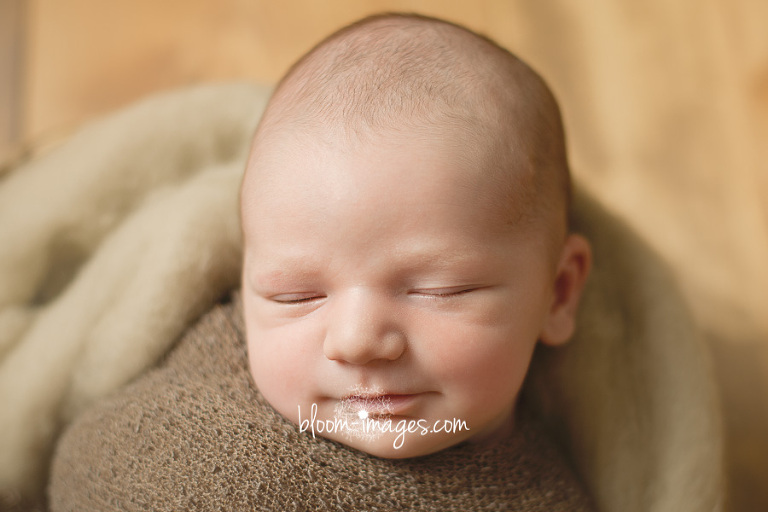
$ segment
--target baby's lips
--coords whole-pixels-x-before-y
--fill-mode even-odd
[[[411,406],[420,394],[380,394],[364,396],[356,395],[347,397],[341,400],[344,408],[349,409],[353,412],[361,411],[365,411],[371,415],[397,415],[404,414]]]
[[[342,399],[342,403],[348,408],[361,411],[365,411],[370,414],[392,414],[392,407],[391,400],[389,395],[362,396],[354,395],[349,397]]]

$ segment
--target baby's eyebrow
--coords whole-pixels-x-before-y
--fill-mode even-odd
[[[428,267],[437,269],[448,268],[453,268],[470,264],[477,260],[476,248],[464,248],[460,250],[432,246],[428,244],[423,245],[412,249],[399,249],[398,256],[405,267],[409,269],[417,270]]]
[[[286,266],[281,266],[268,269],[257,269],[250,273],[251,280],[254,284],[271,287],[277,287],[287,284],[297,282],[307,281],[318,276],[318,272],[304,269],[296,265],[288,265]]]

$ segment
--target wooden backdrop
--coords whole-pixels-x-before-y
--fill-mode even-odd
[[[412,11],[440,16],[486,33],[527,60],[548,80],[562,103],[575,175],[630,223],[675,267],[712,349],[725,407],[731,479],[730,511],[768,510],[768,28],[768,3],[764,0],[536,0],[278,0],[0,0],[0,155],[53,140],[84,122],[151,92],[194,83],[238,79],[272,83],[306,49],[335,28],[369,13],[390,10]]]

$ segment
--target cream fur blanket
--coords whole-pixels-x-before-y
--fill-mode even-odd
[[[117,389],[155,363],[192,321],[238,284],[241,248],[236,196],[249,140],[269,92],[248,85],[222,85],[186,90],[150,99],[91,125],[54,150],[14,170],[0,184],[0,468],[0,495],[39,494],[45,482],[50,453],[63,426],[97,399]],[[594,243],[595,267],[584,302],[577,336],[567,348],[538,352],[526,389],[557,436],[566,445],[602,511],[715,511],[721,506],[721,436],[713,382],[708,362],[670,275],[647,246],[590,199],[580,195],[576,209],[576,224]]]

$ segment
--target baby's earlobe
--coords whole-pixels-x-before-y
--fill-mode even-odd
[[[539,338],[542,343],[553,346],[563,344],[571,338],[575,329],[575,320],[581,296],[588,276],[591,269],[592,259],[591,247],[586,238],[578,234],[570,234],[566,240],[563,248],[554,283],[553,301],[544,324]]]

